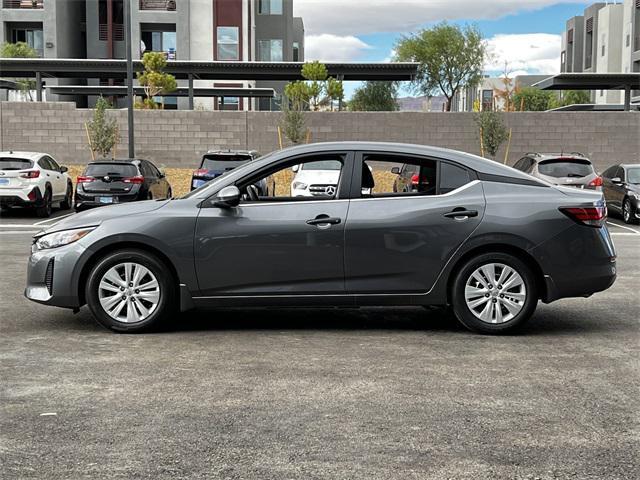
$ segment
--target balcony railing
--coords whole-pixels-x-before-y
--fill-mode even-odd
[[[113,29],[112,33],[113,41],[124,41],[124,24],[112,24]],[[108,41],[108,24],[99,24],[99,41]]]
[[[176,11],[176,0],[139,0],[139,10],[157,10]]]
[[[43,0],[3,0],[2,4],[3,8],[14,9],[43,9]]]

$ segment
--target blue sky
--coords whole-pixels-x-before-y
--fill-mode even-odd
[[[444,20],[460,24],[471,23],[477,24],[488,42],[493,60],[485,66],[487,74],[497,75],[502,72],[505,61],[513,73],[552,74],[559,72],[560,40],[567,19],[580,13],[591,3],[580,0],[455,0],[343,0],[294,0],[295,14],[303,16],[306,33],[306,54],[308,60],[318,59],[326,61],[389,61],[394,43],[404,35]],[[349,81],[345,86],[348,97],[358,84]]]

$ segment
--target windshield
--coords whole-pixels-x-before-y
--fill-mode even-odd
[[[631,168],[627,170],[627,182],[629,183],[636,184],[640,184],[640,167],[636,167],[638,168]]]
[[[0,170],[19,170],[28,169],[33,166],[33,162],[29,160],[25,159],[15,158],[0,158]]]
[[[251,156],[245,155],[214,155],[210,156],[204,156],[201,167],[202,169],[218,171],[226,171],[237,167],[251,160]]]
[[[564,177],[584,177],[593,174],[594,172],[592,165],[588,160],[577,160],[556,159],[554,160],[547,160],[539,163],[538,170],[540,174],[557,178]]]
[[[341,170],[342,166],[341,162],[337,160],[325,160],[319,161],[310,162],[303,164],[301,168],[304,170]]]
[[[138,175],[137,169],[134,165],[126,164],[112,164],[106,163],[104,164],[91,164],[87,166],[84,172],[84,175],[94,177],[114,176],[131,177]]]

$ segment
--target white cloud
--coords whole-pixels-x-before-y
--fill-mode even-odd
[[[318,35],[309,35],[305,36],[305,59],[310,61],[317,60],[325,62],[340,62],[357,61],[370,46],[355,36],[340,36],[326,33]]]
[[[561,35],[537,33],[533,34],[498,34],[487,41],[490,59],[485,66],[486,71],[497,72],[503,72],[506,60],[510,71],[526,72],[530,74],[552,74],[559,73],[560,67]],[[515,76],[513,72],[510,76]]]
[[[410,32],[427,23],[445,20],[480,19],[495,19],[523,11],[535,10],[559,3],[572,3],[587,4],[586,0],[391,0],[294,0],[294,14],[303,17],[307,34],[314,35],[329,33],[336,35],[349,36],[381,32]]]

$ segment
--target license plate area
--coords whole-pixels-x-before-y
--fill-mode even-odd
[[[9,185],[10,181],[10,179],[6,178],[0,178],[0,185]]]
[[[117,197],[105,196],[101,196],[103,197],[97,197],[97,201],[102,204],[110,204],[117,203]]]

